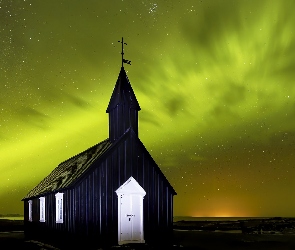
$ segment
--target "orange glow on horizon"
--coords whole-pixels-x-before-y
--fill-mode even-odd
[[[209,211],[205,212],[201,212],[195,213],[191,216],[194,217],[257,217],[251,213],[244,212],[238,211],[234,212],[228,211],[221,212],[213,211]]]

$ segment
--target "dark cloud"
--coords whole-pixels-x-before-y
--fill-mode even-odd
[[[233,112],[229,106],[223,106],[219,105],[221,106],[215,106],[211,111],[210,122],[212,122],[212,117],[216,122],[216,120],[220,122],[227,122],[236,121],[241,118],[240,117],[237,113]]]
[[[243,85],[232,83],[228,83],[227,87],[226,88],[221,96],[220,100],[220,104],[223,104],[231,106],[242,102],[245,101],[246,98],[247,88]]]
[[[241,103],[246,102],[247,88],[243,85],[238,84],[233,82],[227,82],[227,85],[219,84],[215,83],[207,86],[208,91],[211,96],[214,96],[214,105],[212,105],[210,113],[207,117],[208,121],[211,122],[213,121],[211,120],[226,121],[228,122],[233,121],[240,119],[239,110],[235,108]]]
[[[151,124],[155,126],[159,127],[160,125],[153,113],[145,109],[142,109],[139,113],[139,123],[142,123],[140,122]]]
[[[78,107],[82,109],[88,109],[90,107],[89,103],[82,98],[76,96],[71,94],[65,94],[65,95],[71,103]]]
[[[24,122],[39,128],[42,129],[48,129],[50,126],[49,122],[50,118],[47,114],[42,113],[35,109],[30,107],[25,107],[23,108],[18,110],[17,113],[18,117]]]
[[[163,104],[168,112],[168,113],[170,116],[174,116],[180,113],[181,112],[183,112],[186,107],[185,106],[186,101],[185,100],[185,96],[179,95],[173,95],[175,96],[170,95],[169,96],[168,100],[163,103]]]
[[[295,39],[293,45],[288,48],[288,52],[285,53],[287,54],[282,54],[278,55],[280,53],[279,51],[276,57],[272,57],[276,60],[272,60],[271,64],[273,65],[272,70],[268,73],[273,77],[275,77],[281,79],[279,83],[282,86],[287,86],[294,87],[295,71],[295,63],[294,59],[295,53],[294,55],[295,49]],[[278,64],[277,61],[284,61],[284,63],[282,63]]]

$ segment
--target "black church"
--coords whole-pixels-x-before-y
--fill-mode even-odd
[[[63,241],[84,240],[95,245],[120,245],[128,243],[152,243],[161,239],[161,242],[171,239],[173,231],[173,196],[177,194],[138,137],[138,113],[140,107],[127,76],[123,64],[124,60],[122,51],[122,66],[106,112],[109,114],[109,138],[97,144],[61,163],[45,178],[23,198],[24,208],[25,238],[30,239],[37,239]]]

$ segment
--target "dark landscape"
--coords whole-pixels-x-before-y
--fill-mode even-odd
[[[251,249],[255,250],[270,249],[288,250],[295,249],[295,218],[279,218],[259,219],[254,219],[231,221],[180,221],[174,222],[174,245],[165,247],[165,249],[197,249],[201,250],[226,249]],[[14,220],[0,219],[0,249],[44,249],[86,249],[82,247],[62,247],[49,243],[39,242],[33,239],[29,240],[25,239],[23,231],[23,220]],[[150,246],[146,244],[141,245],[135,244],[136,245],[114,246],[106,249],[122,248],[127,249],[163,249],[163,247],[155,246]],[[91,248],[95,250],[100,248]]]

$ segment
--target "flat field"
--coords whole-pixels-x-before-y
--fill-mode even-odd
[[[222,226],[217,222],[211,222],[208,229],[208,223],[204,222],[195,224],[188,222],[180,222],[174,224],[174,240],[175,246],[171,246],[164,249],[187,249],[208,250],[231,250],[235,249],[242,250],[295,250],[295,235],[290,228],[284,228],[283,233],[279,231],[262,231],[258,222],[253,222],[246,224],[247,226],[251,225],[252,231],[246,230],[247,232],[240,233],[236,223],[231,224],[223,222]],[[34,249],[39,250],[54,249],[58,249],[58,247],[34,241],[26,241],[24,237],[22,221],[14,221],[0,220],[0,250],[13,249]],[[127,250],[136,249],[163,249],[162,247],[143,245],[134,245],[121,247]],[[119,248],[118,245],[110,249]],[[75,248],[76,249],[86,249],[82,247]],[[271,228],[277,228],[274,224]],[[263,229],[271,229],[264,226]],[[245,223],[241,225],[245,227]],[[100,248],[92,248],[96,250]]]

